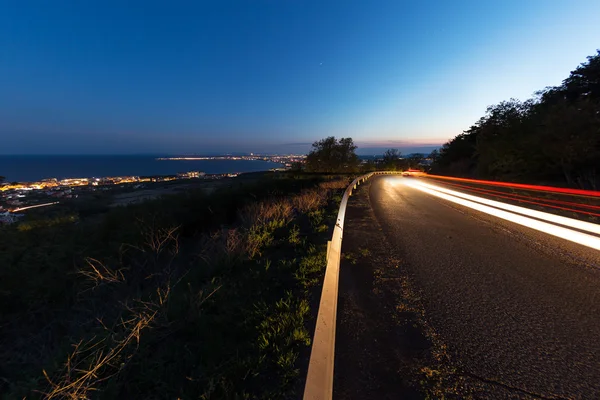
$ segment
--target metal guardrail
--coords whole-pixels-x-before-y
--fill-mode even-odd
[[[339,275],[344,221],[348,199],[359,184],[365,181],[374,175],[391,174],[395,172],[374,172],[358,177],[348,186],[342,198],[331,241],[328,242],[327,255],[327,263],[313,341],[303,400],[328,400],[332,398],[333,390],[334,358]]]

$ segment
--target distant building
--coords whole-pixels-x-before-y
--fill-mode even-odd
[[[67,186],[86,186],[89,184],[89,180],[86,178],[71,178],[69,179],[63,179],[60,181],[60,185]]]
[[[179,173],[177,174],[178,178],[183,178],[181,179],[190,178],[198,178],[205,175],[205,173],[204,172],[194,171],[189,171],[191,172]]]

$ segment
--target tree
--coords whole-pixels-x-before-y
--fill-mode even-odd
[[[572,101],[585,98],[597,100],[600,99],[600,50],[598,50],[596,55],[587,57],[587,62],[580,64],[575,70],[571,72],[569,77],[563,81],[562,87],[568,100]]]
[[[479,128],[476,124],[466,131],[465,131],[449,141],[442,146],[437,157],[434,161],[431,169],[432,173],[446,174],[458,176],[466,176],[470,175],[476,164],[476,156],[475,149]]]
[[[368,160],[361,163],[360,168],[360,172],[365,173],[373,172],[377,170],[377,166],[374,160]]]
[[[303,164],[300,162],[293,162],[291,165],[291,166],[290,170],[294,172],[301,172],[303,169]]]
[[[436,149],[435,149],[430,152],[430,154],[425,157],[425,162],[426,160],[424,167],[425,172],[430,173],[434,173],[431,166],[438,162],[440,155],[438,150]]]
[[[436,162],[439,158],[440,155],[438,150],[436,149],[435,149],[426,157],[429,159],[433,162]]]
[[[570,104],[564,101],[553,106],[545,116],[538,134],[541,154],[543,158],[545,169],[560,172],[569,185],[576,185],[580,187],[597,190],[600,185],[600,136],[600,106],[591,99],[582,98],[578,101]]]
[[[432,172],[460,176],[475,176],[487,179],[540,182],[563,181],[572,186],[597,190],[600,184],[600,51],[595,55],[587,58],[587,62],[580,64],[559,86],[546,88],[536,93],[534,98],[523,102],[513,99],[488,107],[486,114],[471,127],[442,146],[437,157],[433,157]]]
[[[415,153],[410,155],[407,159],[407,165],[409,169],[416,169],[420,168],[424,158],[423,154]]]
[[[400,169],[399,161],[401,157],[401,153],[396,149],[391,148],[385,151],[383,158],[382,165],[384,169],[389,170],[395,170]]]
[[[347,173],[358,171],[359,161],[358,157],[355,153],[356,147],[351,138],[342,138],[338,140],[332,136],[313,143],[312,148],[306,159],[306,172],[336,173]]]
[[[476,147],[478,158],[477,170],[480,176],[497,179],[506,178],[515,178],[527,173],[530,166],[529,162],[527,140],[534,130],[532,124],[532,112],[534,104],[533,99],[523,102],[513,99],[488,107],[486,114],[479,122],[479,128]]]

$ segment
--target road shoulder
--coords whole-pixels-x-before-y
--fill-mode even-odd
[[[379,224],[371,207],[369,196],[370,183],[365,183],[355,192],[348,205],[343,241],[338,309],[334,389],[334,399],[410,399],[450,397],[461,398],[466,394],[462,390],[463,384],[450,367],[444,345],[425,320],[423,308],[419,303],[419,295],[411,286],[411,280],[403,266],[401,257],[389,243]]]

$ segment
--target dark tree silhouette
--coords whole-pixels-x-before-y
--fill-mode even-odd
[[[556,182],[584,188],[599,189],[600,182],[600,49],[596,55],[588,57],[586,61],[573,70],[560,86],[546,88],[536,93],[535,98],[522,102],[513,99],[488,107],[486,114],[470,128],[443,145],[433,162],[431,172],[459,176],[466,176],[515,181]]]
[[[385,151],[383,156],[382,165],[383,169],[390,170],[397,170],[402,168],[400,164],[401,158],[401,153],[396,149],[389,149]]]
[[[358,156],[355,154],[356,146],[351,138],[342,138],[338,140],[334,137],[329,137],[313,143],[312,148],[306,159],[306,172],[343,173],[355,172],[358,170],[359,162]]]

